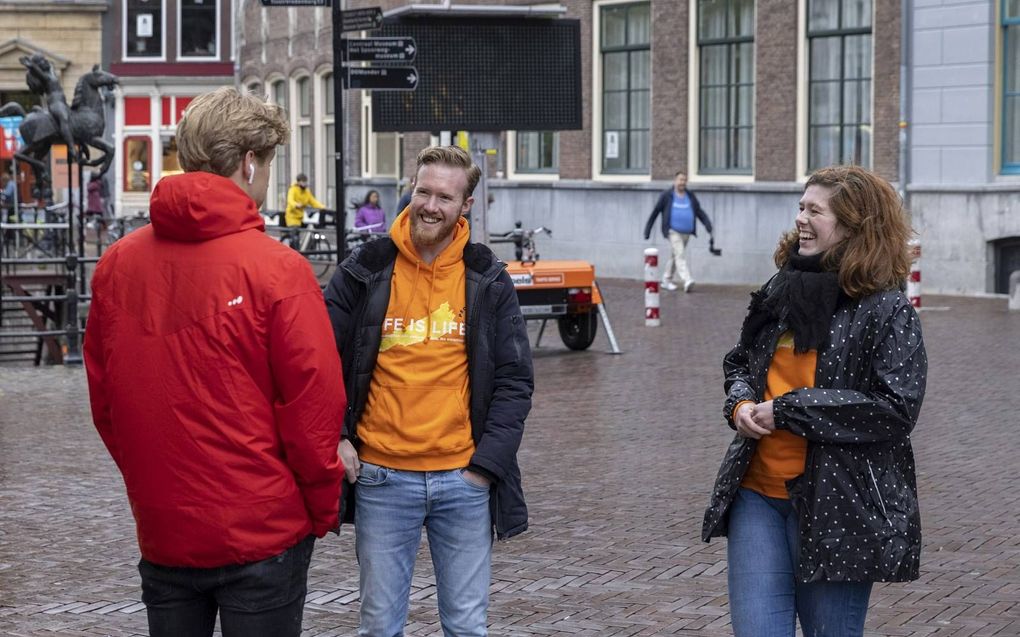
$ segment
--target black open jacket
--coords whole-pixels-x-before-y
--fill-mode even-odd
[[[527,530],[528,517],[516,455],[523,435],[525,420],[530,410],[533,387],[533,371],[528,335],[515,290],[506,268],[485,245],[470,243],[463,249],[466,275],[466,340],[470,395],[470,420],[476,449],[469,465],[493,480],[490,492],[491,519],[498,539],[506,539]],[[359,246],[341,263],[325,292],[326,302],[342,364],[348,402],[343,435],[358,447],[357,425],[363,414],[379,350],[397,249],[391,238],[385,237]],[[354,489],[349,489],[349,498],[341,498],[346,521],[352,521]]]
[[[773,399],[776,426],[808,439],[805,473],[787,483],[787,490],[799,520],[800,552],[795,576],[801,581],[908,581],[918,578],[921,535],[914,462],[910,434],[916,422],[925,391],[927,362],[918,315],[901,291],[885,291],[855,301],[844,296],[832,317],[829,344],[817,352],[815,387],[798,389]],[[722,412],[733,429],[732,409],[742,400],[763,401],[768,370],[779,336],[788,329],[784,318],[761,329],[750,347],[737,346],[724,357],[726,400]],[[727,534],[729,508],[757,446],[757,440],[736,435],[725,454],[704,519],[703,540]]]

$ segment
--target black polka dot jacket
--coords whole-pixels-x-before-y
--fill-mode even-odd
[[[798,389],[773,399],[776,426],[808,439],[805,473],[787,483],[787,490],[799,518],[800,548],[797,575],[800,581],[908,581],[918,578],[921,534],[913,454],[910,439],[925,394],[927,362],[918,315],[902,292],[890,291],[855,300],[843,299],[832,319],[829,344],[818,351],[815,387]],[[763,401],[768,369],[779,337],[788,327],[783,319],[761,329],[750,348],[738,345],[724,357],[726,399],[723,412],[732,429],[732,410],[741,400]],[[757,441],[737,435],[725,454],[704,519],[703,540],[727,534],[728,510],[756,448]]]

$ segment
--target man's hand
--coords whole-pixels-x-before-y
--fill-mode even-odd
[[[462,473],[464,479],[478,486],[488,488],[492,482],[488,478],[478,473],[474,472],[469,469],[464,469]]]
[[[355,483],[360,473],[361,464],[356,450],[348,439],[342,439],[338,447],[338,451],[345,470],[346,478],[349,483]]]
[[[753,406],[749,403],[745,403],[738,408],[734,421],[738,432],[742,436],[758,440],[763,436],[772,434],[772,428],[767,428],[756,422],[753,418],[753,410],[758,408],[760,405]],[[769,410],[771,414],[771,401],[769,401]]]

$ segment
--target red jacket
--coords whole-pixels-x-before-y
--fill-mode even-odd
[[[151,195],[151,224],[116,242],[98,263],[92,283],[93,298],[85,336],[84,351],[94,423],[124,478],[143,558],[156,564],[205,568],[256,561],[281,553],[311,533],[320,537],[337,526],[342,466],[337,453],[346,401],[338,356],[320,287],[303,256],[264,234],[264,225],[253,200],[229,179],[207,173],[193,172],[161,179]]]

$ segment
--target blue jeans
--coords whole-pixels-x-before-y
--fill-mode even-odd
[[[487,635],[487,611],[491,569],[492,536],[489,509],[489,489],[466,481],[461,470],[430,472],[401,471],[362,462],[356,489],[356,548],[360,571],[361,612],[359,634],[363,637],[402,637],[407,618],[411,582],[423,525],[426,529],[435,573],[440,621],[445,637],[478,637]]]
[[[740,487],[730,510],[728,541],[728,575],[731,621],[735,637],[794,637],[796,620],[799,616],[804,637],[850,637],[862,635],[872,586],[871,582],[823,582],[803,583],[794,578],[799,550],[799,539],[797,517],[789,500],[768,497]]]
[[[218,610],[223,637],[296,637],[300,636],[307,581],[307,574],[315,538],[310,535],[299,543],[278,555],[253,563],[212,568],[165,567],[141,560],[138,567],[142,580],[142,600],[146,606],[149,629],[151,637],[212,637]]]

